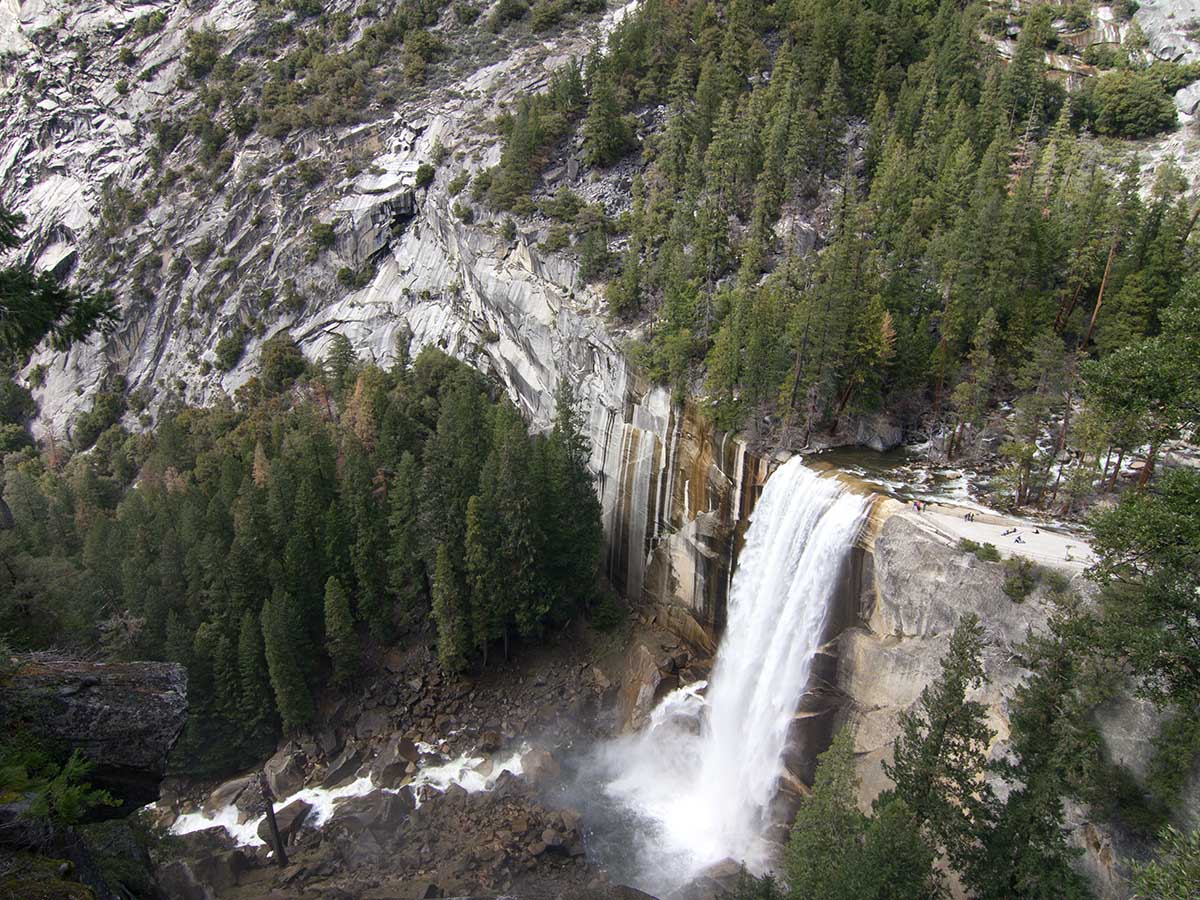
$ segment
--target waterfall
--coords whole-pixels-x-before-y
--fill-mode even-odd
[[[753,513],[730,590],[727,623],[705,696],[702,685],[688,685],[663,698],[642,733],[614,743],[601,754],[605,794],[627,812],[636,835],[632,880],[644,889],[662,896],[711,865],[731,857],[760,872],[769,862],[763,833],[768,825],[768,808],[777,789],[788,732],[822,638],[830,606],[870,501],[845,491],[836,479],[820,476],[794,457],[771,476]]]

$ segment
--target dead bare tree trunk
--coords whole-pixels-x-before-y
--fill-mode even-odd
[[[277,865],[282,869],[289,864],[277,826],[274,810],[274,802],[275,798],[270,788],[266,778],[265,772],[259,771],[258,778],[260,789],[265,805],[266,816]]]
[[[1112,263],[1117,247],[1117,240],[1115,236],[1111,245],[1096,302],[1088,329],[1080,346],[1084,350],[1090,342],[1102,303]]]

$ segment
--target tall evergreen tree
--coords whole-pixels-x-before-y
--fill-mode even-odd
[[[351,681],[357,671],[359,652],[357,637],[354,632],[349,597],[337,578],[331,576],[326,583],[324,602],[325,643],[326,651],[333,665],[334,683],[342,687]]]

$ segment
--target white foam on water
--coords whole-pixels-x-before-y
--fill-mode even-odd
[[[529,749],[528,745],[523,745],[506,758],[495,760],[492,770],[485,777],[478,769],[486,757],[462,755],[455,759],[431,764],[422,764],[410,784],[394,789],[377,787],[369,775],[360,776],[349,783],[336,788],[307,787],[276,801],[276,811],[296,800],[302,800],[313,806],[304,827],[321,828],[332,816],[339,801],[365,795],[379,789],[392,794],[404,790],[411,790],[416,804],[420,806],[421,798],[418,788],[428,787],[442,793],[455,783],[470,793],[491,790],[501,773],[506,771],[518,776],[522,774],[521,758]],[[259,825],[265,818],[265,813],[243,823],[238,822],[239,810],[231,804],[211,814],[201,811],[180,815],[169,829],[172,834],[182,835],[213,827],[223,827],[239,846],[261,846],[264,842],[257,834]],[[419,743],[417,747],[423,755],[440,755],[431,744]]]

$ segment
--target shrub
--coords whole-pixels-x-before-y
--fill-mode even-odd
[[[301,375],[306,371],[307,363],[297,344],[288,332],[283,331],[266,341],[261,348],[259,362],[259,378],[264,389],[271,394],[276,394],[287,388]]]
[[[195,80],[201,79],[212,71],[221,58],[220,53],[224,43],[224,37],[214,30],[206,28],[199,31],[188,31],[186,37],[184,66],[188,76]]]
[[[974,554],[978,560],[989,562],[993,562],[997,561],[1001,558],[997,549],[994,544],[988,543],[980,544],[972,540],[963,537],[959,542],[959,547],[962,551]]]
[[[1176,109],[1171,99],[1163,90],[1162,83],[1148,72],[1117,71],[1103,75],[1096,82],[1092,91],[1095,129],[1100,134],[1131,139],[1149,136],[1174,127],[1177,120]]]
[[[314,187],[321,183],[324,179],[324,173],[318,165],[311,160],[306,159],[299,162],[296,168],[297,175],[303,184],[307,187]]]
[[[336,235],[334,227],[332,223],[328,223],[318,222],[311,227],[310,234],[312,245],[318,251],[330,249],[335,243]]]
[[[96,394],[92,407],[89,411],[80,415],[75,424],[73,438],[76,448],[80,450],[85,450],[91,447],[102,433],[119,420],[126,410],[126,405],[123,390],[102,390]]]
[[[590,612],[589,619],[593,628],[602,631],[609,631],[620,625],[626,617],[626,610],[611,589],[602,592]]]
[[[240,360],[244,352],[245,339],[243,331],[240,327],[232,333],[221,338],[217,343],[215,350],[217,367],[222,371],[227,372],[233,369]]]
[[[129,88],[128,82],[124,79],[120,79],[114,84],[115,89],[119,95],[124,96],[128,94]]]
[[[543,214],[560,222],[573,223],[585,203],[580,197],[564,185],[552,197],[541,201],[539,207]]]
[[[0,454],[5,454],[33,446],[33,442],[31,436],[23,426],[13,423],[1,423],[0,428]]]
[[[1090,10],[1087,4],[1076,0],[1064,11],[1063,18],[1066,23],[1067,27],[1070,31],[1079,31],[1087,28],[1090,23]]]
[[[479,8],[469,3],[459,2],[454,5],[454,13],[457,21],[462,25],[466,26],[475,22],[481,14]]]
[[[474,212],[471,207],[456,201],[452,209],[452,213],[460,220],[466,224],[470,224],[474,222]]]
[[[529,7],[525,0],[499,0],[488,22],[489,29],[496,32],[501,30],[510,23],[524,18],[529,12]]]
[[[541,248],[548,252],[555,252],[566,248],[570,243],[570,231],[565,225],[555,225],[550,229],[546,238],[541,244]]]
[[[427,163],[421,163],[415,173],[415,185],[418,189],[422,189],[428,186],[434,180],[435,174],[435,167]]]
[[[1020,603],[1029,596],[1037,585],[1040,578],[1040,572],[1033,562],[1027,559],[1017,557],[1013,557],[1004,561],[1004,566],[1007,576],[1002,586],[1003,591],[1013,602]]]
[[[1128,59],[1123,49],[1097,44],[1093,44],[1086,48],[1083,54],[1084,63],[1103,69],[1111,69],[1122,68],[1128,65]]]
[[[0,421],[24,426],[34,416],[37,410],[37,406],[29,390],[7,377],[0,377]],[[34,381],[31,372],[30,382]]]
[[[565,10],[561,0],[541,0],[533,9],[531,19],[531,27],[536,32],[545,32],[560,22]]]
[[[448,184],[447,189],[450,196],[455,196],[461,192],[467,185],[470,179],[470,173],[464,170],[457,174]]]
[[[975,552],[976,557],[981,561],[990,562],[995,562],[1001,559],[1000,553],[994,544],[990,543],[983,543]]]

